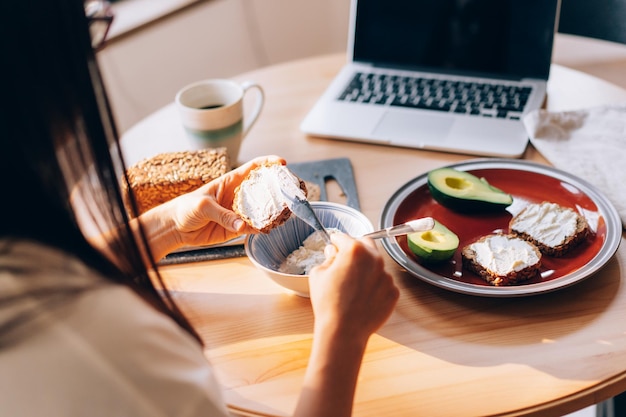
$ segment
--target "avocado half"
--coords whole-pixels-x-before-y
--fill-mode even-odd
[[[459,245],[459,239],[457,235],[441,223],[435,220],[433,228],[427,231],[411,233],[407,235],[407,241],[409,248],[413,253],[426,262],[440,262],[448,259],[453,256]]]
[[[513,197],[509,194],[491,185],[484,179],[464,171],[460,171],[452,168],[441,168],[430,171],[428,175],[428,186],[432,196],[438,203],[454,211],[463,212],[497,211],[503,210],[513,203]]]

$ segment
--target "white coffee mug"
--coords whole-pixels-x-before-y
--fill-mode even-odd
[[[175,100],[178,109],[182,124],[190,139],[194,142],[196,147],[209,148],[226,147],[233,166],[239,164],[238,157],[242,141],[258,118],[264,103],[264,92],[260,85],[251,81],[240,83],[226,79],[210,79],[193,83],[181,89],[177,94]],[[256,99],[250,114],[244,114],[244,96],[250,91],[256,91]]]

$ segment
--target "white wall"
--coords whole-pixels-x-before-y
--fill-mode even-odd
[[[159,7],[172,9],[177,4],[193,4],[180,11],[124,36],[114,37],[103,51],[99,52],[99,59],[121,134],[141,119],[172,101],[176,92],[184,85],[204,78],[233,76],[256,68],[314,55],[346,51],[350,0],[122,0],[118,6],[132,6],[124,10],[141,8],[154,13]],[[591,41],[565,35],[557,35],[555,46],[554,61],[592,74],[626,87],[626,47],[605,42]],[[127,20],[130,16],[117,16],[116,23]]]
[[[554,47],[553,61],[564,66],[584,72],[605,80],[626,89],[626,45],[605,41],[563,34],[557,34]]]
[[[349,9],[350,0],[212,0],[201,2],[127,35],[112,39],[98,57],[121,134],[144,117],[172,101],[177,90],[186,84],[205,78],[232,76],[264,66],[313,55],[344,51],[346,47]]]

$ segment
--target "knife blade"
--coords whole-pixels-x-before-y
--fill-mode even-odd
[[[326,244],[331,244],[330,237],[328,233],[322,224],[311,206],[307,200],[299,197],[300,196],[288,194],[283,189],[282,191],[287,201],[289,207],[293,214],[311,226],[315,230],[320,232]]]

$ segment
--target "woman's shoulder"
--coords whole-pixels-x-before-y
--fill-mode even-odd
[[[66,288],[78,289],[91,287],[96,284],[104,281],[102,277],[95,273],[74,256],[61,250],[32,240],[2,238],[0,242],[0,269],[4,272],[0,285],[13,292],[33,292],[45,289]]]
[[[56,302],[46,298],[28,297],[24,299],[31,309],[36,303],[38,315],[17,331],[0,358],[0,368],[4,369],[0,381],[13,375],[32,376],[23,380],[38,382],[27,387],[12,383],[17,395],[21,388],[36,395],[37,387],[57,393],[57,401],[65,396],[78,409],[84,405],[86,411],[93,404],[104,398],[113,398],[133,411],[129,415],[153,415],[155,410],[169,410],[170,415],[179,415],[180,409],[214,410],[225,413],[218,386],[199,344],[169,317],[157,311],[128,287],[111,282],[54,250],[31,244],[12,249],[13,258],[0,253],[0,271],[12,271],[10,280],[5,273],[0,274],[0,285],[13,287],[14,293],[23,281],[22,290],[44,289],[62,280],[78,287],[83,285],[81,291],[66,294]],[[12,314],[6,307],[0,308],[0,320],[23,313],[18,305],[14,305]],[[43,404],[22,404],[17,407],[35,407],[42,411],[47,410]],[[11,401],[11,392],[0,393],[0,402]],[[33,252],[35,248],[40,254],[38,265],[33,265]]]

